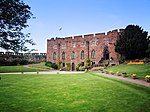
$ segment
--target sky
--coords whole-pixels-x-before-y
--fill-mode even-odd
[[[150,0],[25,0],[23,1],[31,7],[31,11],[37,19],[31,19],[28,21],[29,27],[23,32],[29,32],[31,33],[31,37],[36,44],[35,46],[26,45],[30,48],[37,49],[38,51],[36,52],[41,52],[46,53],[47,51],[47,39],[58,37],[65,37],[81,35],[87,34],[100,33],[107,32],[116,29],[121,29],[126,27],[127,25],[132,24],[141,26],[144,30],[149,32],[149,36],[150,34]],[[60,27],[61,28],[63,29],[59,31]]]

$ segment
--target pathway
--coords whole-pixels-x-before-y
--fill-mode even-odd
[[[133,83],[141,85],[148,87],[150,87],[150,83],[146,82],[145,80],[139,79],[134,79],[127,77],[120,76],[112,75],[104,73],[94,73],[102,76],[104,76],[108,77],[122,80],[127,81],[131,83]]]

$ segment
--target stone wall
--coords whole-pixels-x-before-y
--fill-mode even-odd
[[[46,53],[21,53],[7,52],[0,52],[0,56],[1,60],[14,61],[12,60],[23,59],[28,60],[30,62],[45,62],[46,60]]]

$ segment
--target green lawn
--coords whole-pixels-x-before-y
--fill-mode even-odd
[[[46,66],[45,67],[45,62],[40,62],[42,63],[33,64],[29,65],[36,68],[46,69],[50,69],[50,67]]]
[[[55,75],[23,75],[1,75],[0,86],[0,112],[39,112],[150,112],[150,89],[142,86],[132,85],[128,83],[112,79],[102,77],[97,75],[85,74],[76,74],[61,75],[63,74]]]
[[[137,74],[138,79],[139,78],[143,78],[147,75],[150,75],[150,64],[145,64],[143,65],[125,65],[113,66],[106,69],[106,70],[115,72],[119,71],[120,72],[125,72],[129,74],[134,74],[132,73]]]
[[[33,72],[40,71],[40,69],[31,68],[27,68],[23,66],[0,66],[0,73],[14,72]]]

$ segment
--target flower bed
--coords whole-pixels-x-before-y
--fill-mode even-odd
[[[121,73],[120,72],[116,72],[117,77],[118,76],[121,76]]]
[[[134,62],[131,61],[126,64],[144,64],[144,62],[142,61],[136,62],[132,61]]]
[[[145,78],[146,81],[149,82],[150,82],[150,75],[146,75]]]
[[[132,73],[131,78],[136,79],[137,79],[137,74],[133,74]]]
[[[123,77],[127,77],[127,73],[125,72],[123,73],[122,74]]]

